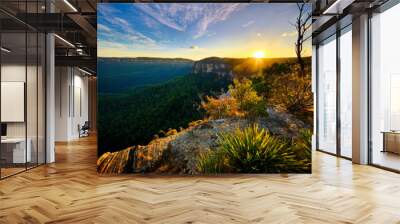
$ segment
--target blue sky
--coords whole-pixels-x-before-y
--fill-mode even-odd
[[[211,56],[226,57],[252,57],[256,51],[265,53],[265,57],[290,57],[295,56],[294,47],[296,36],[295,28],[292,24],[296,19],[298,12],[296,4],[283,4],[253,3],[249,4],[239,3],[111,3],[98,4],[98,56],[103,57],[182,57],[196,60]],[[305,55],[311,55],[311,41],[308,41],[305,47]]]

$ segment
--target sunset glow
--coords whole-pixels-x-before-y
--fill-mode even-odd
[[[261,51],[256,51],[255,53],[254,51],[253,57],[256,58],[264,58],[265,56],[265,52]]]
[[[264,4],[213,3],[191,4],[134,4],[129,7],[122,3],[118,4],[99,4],[98,23],[98,56],[103,57],[157,57],[172,58],[177,57],[198,60],[208,57],[248,58],[262,58],[295,57],[294,44],[296,35],[289,35],[295,31],[289,22],[296,19],[298,9],[296,5]],[[311,41],[304,45],[304,55],[311,55]],[[270,21],[276,17],[287,18],[284,20]],[[268,53],[262,50],[268,48]]]

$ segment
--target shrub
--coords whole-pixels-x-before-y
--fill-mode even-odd
[[[288,73],[281,73],[277,71],[273,71],[276,73],[279,73],[279,75],[269,74],[270,73],[265,74],[265,81],[270,90],[266,95],[268,96],[268,103],[278,106],[293,114],[303,114],[308,111],[312,110],[313,104],[313,95],[311,87],[311,71],[307,65],[306,68],[306,76],[299,76],[298,66],[293,66],[292,70],[288,70],[287,69]],[[285,68],[281,71],[284,72]]]
[[[267,116],[266,108],[266,104],[262,97],[257,95],[257,91],[254,90],[252,86],[252,81],[247,79],[243,79],[240,81],[235,78],[233,85],[229,85],[229,93],[232,97],[236,99],[238,104],[239,109],[245,114],[245,116],[251,119],[262,116]]]
[[[169,128],[165,135],[166,137],[174,135],[178,133],[179,132],[175,129],[173,129]]]
[[[287,74],[291,72],[292,70],[291,66],[292,67],[293,65],[288,62],[284,63],[275,63],[269,67],[264,70],[264,74],[265,73],[268,75],[278,75]]]
[[[243,130],[238,129],[233,133],[223,133],[218,135],[218,141],[220,145],[219,149],[215,152],[211,152],[203,154],[199,157],[199,163],[198,167],[201,172],[211,173],[226,170],[237,173],[266,173],[289,172],[308,172],[310,169],[310,164],[305,163],[305,161],[298,158],[294,150],[291,146],[290,142],[270,135],[265,129],[261,129],[255,124]]]
[[[223,95],[218,98],[214,98],[206,96],[206,102],[202,102],[201,106],[206,112],[209,116],[211,118],[218,119],[227,117],[240,116],[240,114],[238,110],[238,107],[237,100],[231,96]]]
[[[307,162],[311,163],[312,151],[312,133],[310,129],[301,129],[299,133],[299,137],[294,140],[292,144],[295,151],[299,158],[303,159],[304,160],[309,160],[305,162]]]
[[[198,159],[197,168],[199,172],[208,174],[217,173],[222,173],[227,171],[224,162],[224,154],[220,151],[209,151],[201,153],[198,157]]]
[[[189,127],[193,127],[201,124],[205,122],[205,120],[198,120],[194,121],[191,121],[188,125]]]

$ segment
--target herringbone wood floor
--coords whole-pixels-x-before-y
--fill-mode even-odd
[[[243,175],[216,177],[165,177],[153,176],[149,177],[132,175],[108,177],[99,177],[95,170],[96,150],[95,137],[65,144],[57,144],[57,163],[43,166],[19,175],[0,181],[0,223],[179,223],[375,223],[400,223],[400,175],[368,166],[353,165],[348,161],[320,153],[313,153],[313,175]]]

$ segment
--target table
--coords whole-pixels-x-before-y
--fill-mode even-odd
[[[384,134],[383,135],[383,148],[382,152],[390,152],[398,154],[400,154],[400,131],[384,131],[380,133]]]

